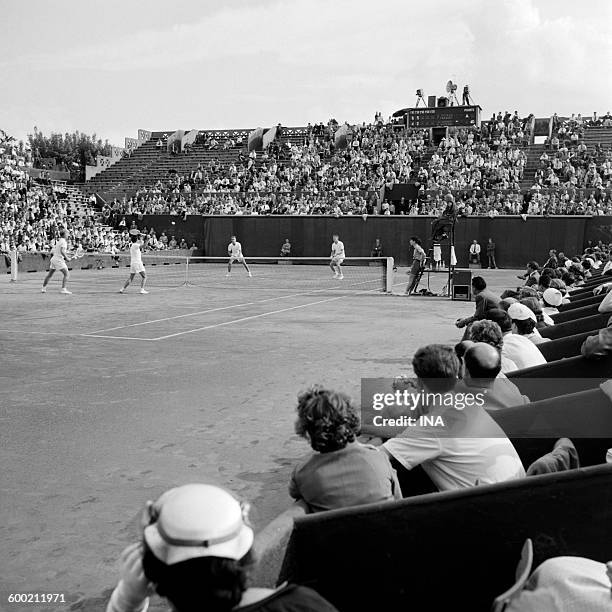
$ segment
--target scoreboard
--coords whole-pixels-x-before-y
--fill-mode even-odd
[[[480,106],[449,106],[447,107],[424,107],[408,109],[407,118],[407,127],[416,129],[423,128],[448,127],[480,127]]]

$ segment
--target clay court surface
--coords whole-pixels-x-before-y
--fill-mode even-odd
[[[135,285],[124,295],[118,294],[126,270],[81,270],[73,272],[71,296],[59,295],[60,278],[52,279],[47,295],[39,292],[44,273],[25,274],[17,284],[0,277],[0,341],[1,490],[2,504],[0,572],[1,610],[8,592],[63,592],[76,609],[103,610],[102,596],[117,581],[117,558],[124,546],[139,537],[137,516],[143,504],[173,485],[194,481],[215,482],[253,502],[255,527],[261,527],[291,503],[286,489],[293,463],[308,451],[307,444],[292,432],[296,392],[316,382],[347,391],[358,401],[360,378],[409,373],[411,355],[420,345],[433,342],[455,343],[460,335],[452,321],[473,312],[474,304],[439,298],[389,296],[375,293],[348,272],[345,286],[331,280],[327,268],[255,267],[252,280],[237,266],[231,279],[225,279],[222,265],[182,287],[179,271],[149,269],[150,295],[140,295]],[[516,271],[481,271],[493,289],[516,285]],[[440,291],[446,275],[432,275],[432,290]],[[403,292],[406,275],[399,269],[394,290]],[[30,605],[23,609],[54,610],[58,605]]]

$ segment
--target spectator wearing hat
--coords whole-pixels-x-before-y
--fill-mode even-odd
[[[223,488],[206,484],[189,484],[166,491],[156,502],[149,502],[145,511],[143,541],[128,546],[121,555],[122,576],[109,601],[106,612],[143,612],[147,609],[149,596],[155,591],[169,602],[175,612],[190,612],[197,609],[215,612],[246,609],[250,612],[302,610],[333,612],[335,608],[311,589],[289,584],[282,585],[277,590],[248,587],[248,578],[254,564],[253,551],[254,533],[248,522],[248,507]]]
[[[488,411],[530,403],[529,399],[521,393],[516,385],[504,376],[500,378],[501,366],[501,350],[486,342],[474,342],[467,349],[463,357],[464,367],[464,377],[456,386],[456,391],[460,392],[483,393],[485,402],[484,407]],[[497,325],[490,321],[480,321],[475,323],[470,330],[471,334],[474,326],[484,324]]]
[[[536,297],[521,298],[520,303],[526,306],[535,314],[537,322],[536,323],[536,330],[544,329],[555,324],[551,317],[543,312],[540,302]]]
[[[487,318],[498,323],[503,334],[503,342],[502,353],[516,364],[519,369],[522,369],[548,363],[541,352],[534,343],[522,335],[513,333],[513,321],[510,314],[500,309],[494,309],[488,312]],[[526,307],[518,303],[518,306]],[[517,303],[510,306],[517,306]]]
[[[604,563],[578,556],[560,556],[546,559],[533,572],[519,593],[515,594],[505,608],[505,612],[572,612],[576,611],[605,612],[611,609],[612,562]]]
[[[360,429],[360,419],[358,411],[345,394],[315,387],[299,395],[297,410],[298,416],[295,426],[296,433],[307,439],[315,452],[297,465],[294,469],[289,488],[290,497],[305,502],[312,513],[316,512],[401,498],[401,492],[396,475],[387,457],[372,446],[362,444],[355,439]]]
[[[441,345],[431,345],[420,348],[415,355],[412,363],[420,390],[434,398],[429,403],[420,402],[413,415],[417,418],[424,414],[442,417],[447,435],[441,435],[440,428],[424,426],[407,428],[400,435],[385,442],[381,450],[387,453],[409,470],[420,464],[439,490],[455,490],[483,484],[491,484],[523,477],[525,472],[516,450],[501,428],[483,408],[477,404],[458,406],[442,406],[435,398],[454,393],[460,371],[460,361],[452,348]]]
[[[550,288],[558,289],[562,295],[562,304],[569,303],[569,296],[565,282],[560,278],[552,278],[550,284]]]
[[[561,292],[558,288],[550,287],[544,291],[542,297],[542,304],[543,302],[542,312],[550,316],[559,313],[558,307],[563,303],[563,296]]]
[[[534,312],[527,306],[519,302],[511,305],[508,310],[508,314],[512,321],[512,330],[514,334],[518,334],[536,344],[551,340],[542,338],[537,329],[537,318]]]
[[[472,279],[471,283],[476,304],[475,314],[473,316],[456,320],[456,327],[462,328],[470,324],[474,321],[486,318],[486,314],[490,309],[498,308],[500,300],[499,296],[495,294],[487,288],[486,282],[481,276],[477,276]]]

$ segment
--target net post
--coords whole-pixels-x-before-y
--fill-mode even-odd
[[[394,257],[386,257],[386,284],[385,293],[393,293],[394,275]]]
[[[10,250],[10,264],[11,278],[11,282],[16,282],[18,279],[18,253],[16,249]]]

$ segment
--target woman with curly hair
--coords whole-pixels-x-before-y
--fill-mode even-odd
[[[308,440],[315,452],[299,463],[294,469],[289,488],[290,495],[295,499],[304,501],[311,512],[316,512],[369,503],[401,498],[401,492],[395,472],[385,454],[379,453],[374,446],[361,444],[356,438],[360,430],[360,418],[357,410],[345,394],[316,386],[299,395],[295,428],[296,433]]]

